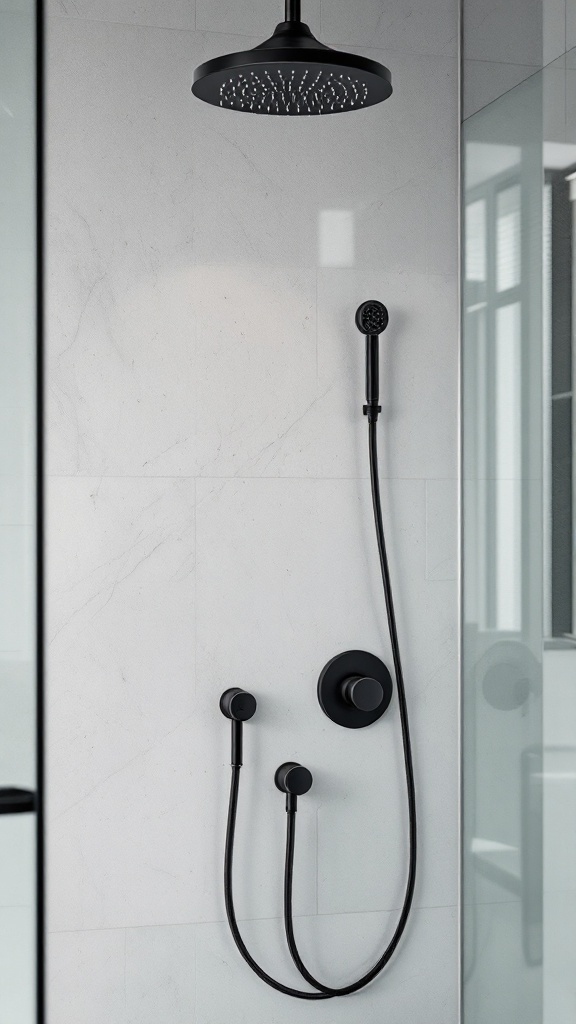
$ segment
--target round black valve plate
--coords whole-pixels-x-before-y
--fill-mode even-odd
[[[374,655],[364,651],[352,650],[340,654],[331,659],[322,670],[318,683],[318,697],[320,705],[325,714],[335,723],[347,728],[363,728],[376,722],[386,711],[392,699],[393,687],[391,675],[382,661]],[[381,702],[373,711],[362,711],[345,699],[346,682],[354,677],[366,677],[377,680],[381,685],[383,694]]]

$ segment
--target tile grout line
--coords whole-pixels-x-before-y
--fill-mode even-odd
[[[98,482],[116,480],[144,480],[152,482],[164,480],[179,481],[234,482],[243,483],[265,481],[295,481],[315,483],[332,482],[359,482],[369,480],[369,475],[361,476],[283,476],[273,475],[263,476],[259,475],[255,476],[225,476],[211,475],[203,476],[180,474],[149,475],[143,474],[105,474],[90,473],[86,474],[52,474],[47,480],[98,480]],[[455,481],[459,480],[456,474],[427,477],[423,476],[390,476],[380,473],[381,479],[398,482]],[[32,525],[16,523],[2,525]]]
[[[316,368],[316,398],[319,399],[319,316],[319,267],[316,268],[315,283],[315,346]]]
[[[227,924],[226,919],[222,918],[198,921],[174,922],[165,922],[150,924],[134,924],[114,925],[90,928],[77,928],[54,930],[49,931],[48,935],[79,934],[112,931],[124,931],[146,929],[175,928],[197,928]],[[333,912],[320,912],[316,914],[295,914],[293,919],[302,921],[329,918],[343,918],[355,916],[360,917],[372,915],[394,914],[402,911],[399,907]],[[458,909],[459,904],[454,902],[439,904],[426,904],[413,906],[415,911],[429,911]],[[281,921],[281,915],[258,917],[238,917],[238,921],[244,924]],[[481,904],[481,906],[498,906],[517,901],[512,900]]]
[[[197,666],[197,653],[198,623],[197,619],[198,611],[198,573],[197,569],[198,565],[197,526],[198,517],[197,512],[198,502],[197,489],[197,479],[194,477],[194,582],[193,587],[194,591],[193,598],[194,602],[193,615],[194,627],[193,631],[194,639],[193,669],[194,675],[194,693],[197,694],[198,677]]]
[[[319,916],[319,841],[319,812],[320,808],[316,807],[315,815],[316,819],[316,833],[315,837],[316,857],[316,891],[315,908],[316,916]]]
[[[429,508],[428,479],[424,479],[424,484],[424,577],[425,581],[428,581],[429,561],[429,554],[428,550],[429,540]]]
[[[464,63],[471,63],[494,64],[506,66],[533,68],[537,70],[542,70],[543,65],[535,63],[531,63],[519,61],[511,61],[495,60],[487,58],[474,58],[466,57],[464,59]]]

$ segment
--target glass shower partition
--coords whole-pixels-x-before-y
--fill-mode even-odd
[[[462,899],[462,1024],[569,1024],[576,1020],[576,725],[575,506],[573,373],[574,207],[576,192],[576,59],[568,53],[464,121],[462,137],[462,804],[463,828]]]
[[[40,894],[41,856],[40,760],[37,741],[41,734],[39,634],[39,479],[38,424],[40,308],[39,301],[39,255],[38,162],[40,13],[34,0],[1,0],[0,5],[0,127],[1,137],[0,184],[0,495],[0,1021],[4,1024],[31,1024],[42,1021],[41,901]]]

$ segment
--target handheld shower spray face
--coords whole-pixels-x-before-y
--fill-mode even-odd
[[[387,327],[389,319],[388,311],[384,304],[378,300],[369,300],[362,303],[358,308],[356,314],[356,325],[359,331],[365,335],[380,335]]]
[[[360,305],[356,313],[356,325],[359,331],[366,336],[366,404],[363,410],[368,417],[370,422],[375,422],[381,410],[379,403],[379,336],[387,327],[389,318],[387,308],[378,300],[368,300]]]

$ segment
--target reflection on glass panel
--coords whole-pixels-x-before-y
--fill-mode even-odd
[[[521,458],[521,312],[519,302],[496,309],[495,364],[495,436],[494,440],[496,477],[495,486],[495,576],[496,628],[502,631],[521,631],[522,557]]]
[[[486,204],[484,200],[478,200],[466,205],[465,250],[465,273],[467,281],[486,282]]]
[[[576,420],[574,399],[576,279],[576,130],[570,118],[557,118],[558,106],[576,110],[575,50],[468,119],[464,129],[466,204],[486,201],[486,282],[468,279],[468,259],[463,269],[464,317],[463,360],[463,935],[463,1024],[572,1024],[576,1019]],[[462,248],[479,242],[478,219],[466,217],[463,228],[476,236]],[[484,355],[480,356],[477,316],[481,308],[485,319]],[[518,160],[505,164],[506,146],[517,147]]]
[[[543,767],[544,797],[544,1024],[559,1024],[574,1019],[576,1008],[576,944],[574,940],[576,925],[576,691],[574,684],[576,651],[566,647],[546,649],[544,660],[544,738],[545,742]]]
[[[35,7],[32,0],[24,0],[14,10],[0,10],[0,113],[2,189],[0,195],[0,786],[10,784],[33,788],[35,784],[35,491],[36,254],[35,247]]]
[[[574,329],[574,215],[576,156],[576,136],[573,129],[558,142],[553,133],[544,142],[544,229],[543,272],[546,298],[543,327],[544,395],[545,418],[543,503],[546,523],[544,693],[544,745],[543,768],[544,830],[543,850],[544,882],[544,1024],[560,1024],[576,1018],[576,754],[576,681],[575,582],[576,521],[574,409],[573,395],[575,334]],[[560,86],[567,98],[574,99],[573,76],[574,56],[567,56],[566,66],[544,69],[544,83],[550,92]]]
[[[36,241],[35,164],[36,159],[35,116],[35,0],[20,0],[0,5],[0,541],[0,1024],[32,1024],[37,1020],[36,979],[36,816],[33,812],[36,783],[36,548],[35,413],[36,399]]]
[[[462,440],[463,444],[463,635],[462,639],[463,733],[463,1024],[542,1024],[543,819],[542,698],[542,516],[541,493],[542,300],[541,235],[541,85],[536,76],[467,120],[463,128],[465,192],[463,294]]]
[[[496,258],[497,290],[501,292],[518,286],[520,282],[520,251],[521,231],[520,208],[520,185],[516,185],[499,191],[497,198],[497,253]]]

